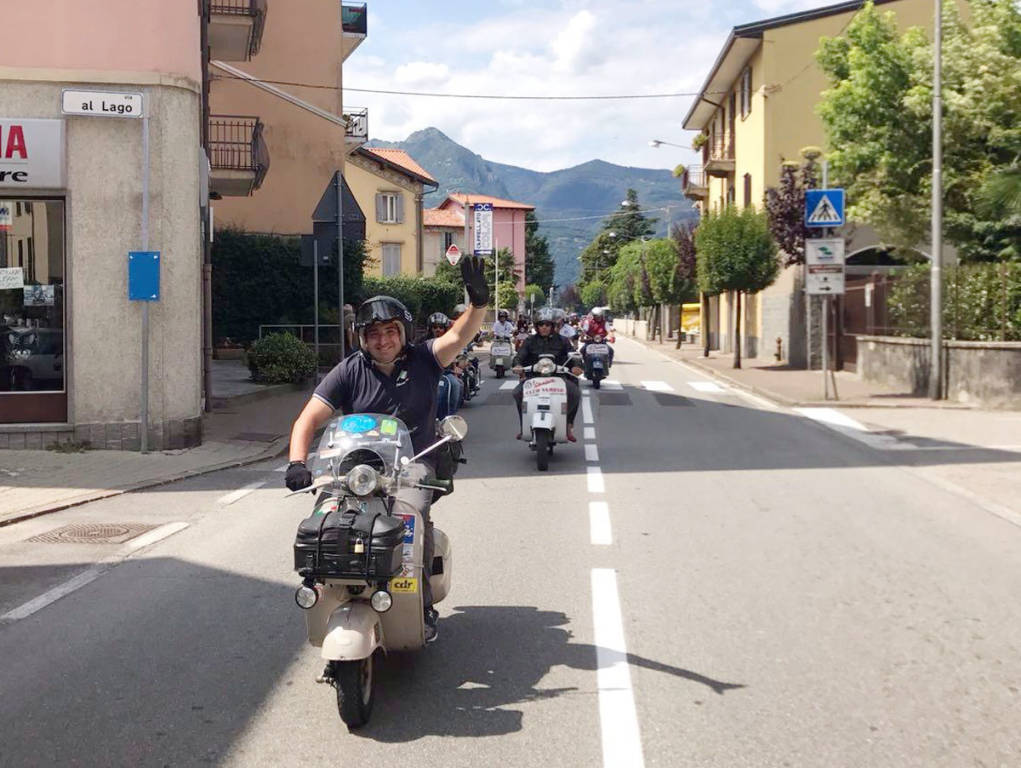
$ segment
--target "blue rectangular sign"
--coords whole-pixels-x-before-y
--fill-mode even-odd
[[[160,251],[133,251],[128,253],[128,286],[129,300],[138,301],[159,301],[160,281]]]
[[[845,222],[845,193],[843,189],[814,189],[805,191],[805,223],[807,227],[825,228],[842,226]]]

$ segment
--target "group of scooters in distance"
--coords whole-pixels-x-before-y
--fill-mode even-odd
[[[446,597],[451,585],[452,549],[448,536],[434,526],[432,563],[425,564],[425,519],[397,499],[402,489],[419,489],[432,493],[434,501],[451,492],[457,464],[463,462],[458,444],[468,434],[467,422],[453,412],[477,395],[482,384],[476,347],[489,337],[489,365],[499,380],[510,370],[522,379],[521,435],[536,454],[538,470],[546,470],[555,445],[574,441],[569,437],[567,380],[577,385],[580,371],[597,390],[612,364],[612,329],[600,314],[584,323],[560,311],[559,325],[552,331],[570,340],[574,350],[564,364],[557,364],[553,355],[542,355],[530,366],[515,366],[516,352],[532,330],[526,318],[520,319],[511,334],[480,334],[458,357],[439,386],[436,442],[416,454],[406,425],[394,415],[364,413],[339,415],[327,424],[310,465],[314,484],[295,493],[318,492],[312,514],[300,523],[294,545],[294,568],[301,580],[294,599],[304,613],[309,644],[319,648],[326,665],[317,681],[334,687],[339,715],[350,730],[360,728],[369,722],[375,698],[375,658],[382,652],[418,650],[426,645],[424,589],[427,578],[434,606]],[[443,477],[435,456],[445,456],[451,448],[449,474]],[[442,335],[444,322],[431,315],[429,333]]]

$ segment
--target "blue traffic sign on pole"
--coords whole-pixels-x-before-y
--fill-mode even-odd
[[[160,251],[133,251],[128,253],[128,288],[129,300],[144,301],[159,301],[160,281]]]
[[[843,189],[814,189],[805,191],[805,223],[807,227],[821,228],[842,226],[845,222],[845,193]]]

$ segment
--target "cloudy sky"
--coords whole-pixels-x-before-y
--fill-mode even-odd
[[[666,146],[654,150],[647,143],[653,138],[688,146],[692,136],[680,126],[692,97],[612,101],[507,101],[401,96],[354,92],[353,88],[468,94],[537,95],[573,95],[687,93],[698,90],[732,26],[831,3],[835,0],[498,0],[439,3],[432,0],[370,0],[367,38],[344,64],[345,106],[368,106],[371,137],[398,141],[415,131],[432,125],[487,159],[545,171],[568,167],[596,158],[624,165],[671,168],[694,157],[692,151]]]

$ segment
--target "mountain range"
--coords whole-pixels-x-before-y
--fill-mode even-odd
[[[438,189],[424,197],[425,207],[435,207],[451,192],[484,194],[534,205],[540,225],[538,233],[547,238],[556,268],[556,282],[563,286],[575,282],[579,269],[578,255],[602,227],[607,214],[617,211],[629,188],[635,189],[642,209],[670,207],[665,211],[648,212],[647,216],[658,219],[656,236],[665,236],[670,223],[698,217],[691,204],[682,195],[679,182],[668,170],[627,167],[596,160],[553,172],[545,172],[489,161],[454,141],[437,129],[431,127],[413,133],[401,142],[369,141],[368,146],[398,148],[406,151],[440,183]]]

